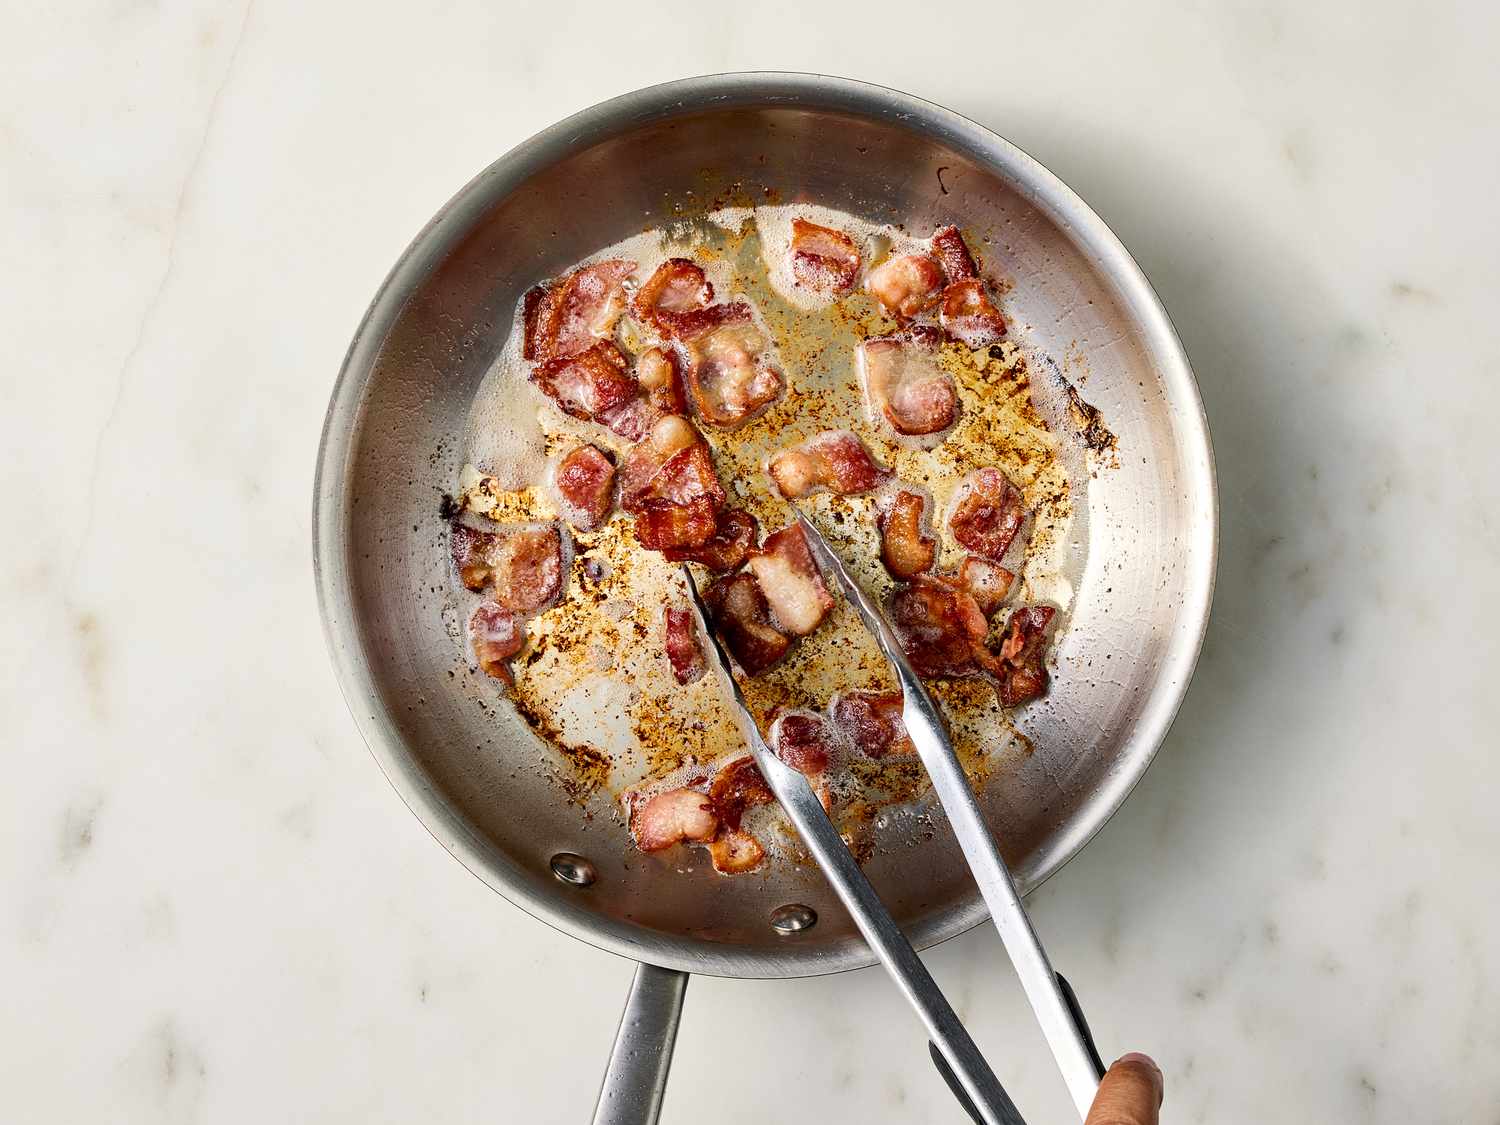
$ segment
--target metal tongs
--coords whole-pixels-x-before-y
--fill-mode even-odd
[[[882,613],[863,592],[816,528],[798,511],[807,542],[825,576],[831,574],[874,635],[897,675],[903,696],[903,722],[931,780],[1081,1118],[1085,1118],[1105,1070],[1075,996],[1065,980],[1054,971],[1028,919],[1013,880],[982,817],[973,792],[953,750],[932,699],[906,659],[900,642]],[[720,679],[735,703],[745,738],[764,777],[864,937],[927,1028],[933,1061],[971,1117],[984,1125],[1025,1125],[1022,1117],[852,855],[805,776],[782,762],[764,741],[729,670],[729,659],[714,631],[689,569],[682,568]]]

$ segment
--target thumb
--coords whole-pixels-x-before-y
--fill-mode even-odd
[[[1159,1108],[1163,1100],[1164,1086],[1162,1073],[1154,1061],[1146,1055],[1134,1052],[1123,1056],[1114,1063],[1104,1077],[1084,1125],[1157,1125]]]

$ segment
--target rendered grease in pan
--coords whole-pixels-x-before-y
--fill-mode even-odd
[[[1006,564],[1020,576],[1010,602],[1054,604],[1063,631],[1086,551],[1083,493],[1089,477],[1081,446],[1054,435],[1071,430],[1066,382],[1032,378],[1023,325],[1011,324],[1012,341],[980,353],[945,343],[941,360],[956,378],[962,417],[938,445],[929,449],[896,437],[868,417],[855,361],[858,342],[896,329],[862,291],[830,301],[809,297],[793,286],[783,269],[793,214],[845,230],[861,243],[867,263],[914,245],[907,233],[818,207],[736,208],[636,236],[587,259],[626,258],[637,261],[636,284],[668,256],[692,257],[705,267],[719,298],[751,301],[773,341],[788,390],[766,413],[736,432],[704,429],[732,504],[750,509],[767,534],[794,518],[762,470],[769,454],[826,429],[853,429],[900,482],[927,490],[944,570],[964,556],[946,528],[946,512],[959,481],[972,469],[998,465],[1023,491],[1032,516]],[[701,776],[746,749],[712,675],[682,687],[673,679],[663,652],[661,607],[686,601],[677,567],[636,544],[628,517],[618,512],[596,533],[577,534],[563,602],[529,622],[527,647],[515,662],[514,706],[562,757],[569,796],[582,798],[604,785],[615,795]],[[557,518],[546,483],[548,458],[582,440],[624,453],[628,443],[601,428],[564,416],[526,379],[519,318],[469,412],[459,503],[470,511],[505,520]],[[852,609],[841,600],[817,632],[797,643],[783,663],[741,684],[763,731],[778,707],[823,708],[839,690],[895,688],[889,670]],[[875,761],[850,753],[831,776],[840,828],[864,848],[879,846],[882,823],[925,810],[927,782],[916,759]],[[977,785],[1029,748],[1019,720],[1003,711],[986,681],[934,682],[961,760]],[[869,591],[882,598],[893,586],[879,559],[875,495],[840,497],[822,494],[800,502]],[[788,831],[771,824],[760,834],[774,857],[787,854]],[[627,316],[617,336],[628,351],[639,347]],[[455,596],[468,608],[476,598],[455,583]]]

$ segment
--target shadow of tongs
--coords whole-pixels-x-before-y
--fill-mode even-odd
[[[986,825],[929,694],[909,665],[899,641],[881,611],[872,604],[813,525],[798,513],[808,544],[824,573],[832,576],[875,636],[897,674],[903,694],[903,721],[931,779],[1081,1117],[1086,1116],[1104,1068],[1068,983],[1054,972],[1028,920],[1012,878]],[[806,777],[781,761],[764,741],[729,670],[729,659],[710,625],[710,617],[687,567],[682,568],[720,679],[735,705],[743,732],[762,774],[863,936],[928,1029],[932,1059],[971,1118],[986,1125],[1024,1125],[1022,1117],[855,860]]]

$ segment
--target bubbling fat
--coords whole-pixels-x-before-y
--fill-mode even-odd
[[[1022,491],[1033,516],[1005,562],[1020,577],[1012,600],[1042,600],[1061,609],[1055,632],[1061,634],[1086,557],[1084,506],[1088,476],[1082,454],[1055,437],[1067,419],[1065,393],[1017,341],[983,353],[946,343],[939,361],[954,377],[961,401],[960,419],[936,441],[903,439],[867,416],[857,356],[859,341],[893,330],[862,286],[866,272],[892,254],[929,252],[929,245],[903,231],[820,206],[799,204],[727,209],[642,232],[588,256],[574,267],[616,257],[638,263],[626,286],[632,294],[668,257],[690,257],[707,272],[717,302],[748,301],[788,388],[763,414],[731,434],[701,426],[732,504],[751,511],[767,535],[795,518],[763,472],[768,456],[828,429],[852,429],[895,478],[876,494],[844,497],[818,493],[798,505],[818,524],[873,597],[885,598],[893,584],[880,561],[874,506],[900,484],[926,493],[942,571],[955,569],[964,554],[946,525],[958,484],[975,468],[998,464]],[[527,645],[514,663],[516,707],[556,753],[544,757],[544,773],[564,773],[572,750],[586,748],[609,759],[608,789],[627,814],[629,801],[704,779],[749,749],[715,676],[677,685],[664,653],[661,606],[688,604],[678,567],[641,548],[619,513],[594,532],[576,533],[561,602],[526,623]],[[603,427],[564,415],[529,381],[519,301],[510,333],[478,389],[465,426],[459,498],[465,510],[510,523],[558,518],[548,481],[550,462],[573,445],[586,440],[622,458],[630,443]],[[853,610],[841,598],[827,619],[779,665],[742,684],[753,716],[765,731],[778,711],[799,708],[823,713],[838,691],[894,689],[891,672]],[[895,842],[907,839],[930,806],[925,780],[915,767],[861,758],[838,731],[841,750],[826,779],[835,797],[835,819],[850,838],[871,832]],[[1003,710],[972,681],[935,684],[960,759],[976,782],[1026,753],[1026,741]],[[794,218],[845,231],[861,251],[860,281],[839,297],[798,286],[789,266]],[[806,861],[779,808],[752,809],[745,825],[767,850],[766,866]],[[614,338],[628,354],[638,355],[652,340],[627,309]],[[465,621],[479,599],[454,581],[453,596]],[[673,860],[686,868],[708,863],[706,853],[692,847]],[[1042,795],[1006,792],[1014,804]]]

